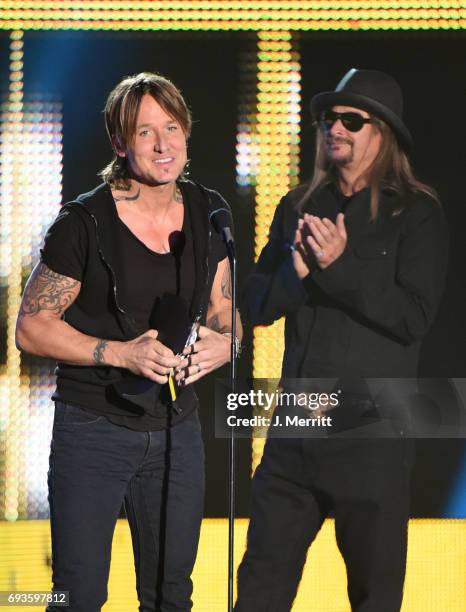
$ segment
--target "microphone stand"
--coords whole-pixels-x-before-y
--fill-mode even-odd
[[[208,194],[211,207],[209,219],[217,232],[222,234],[227,250],[231,274],[231,287],[232,301],[231,324],[230,365],[230,391],[235,393],[236,383],[236,361],[237,357],[236,344],[236,300],[237,278],[235,246],[232,231],[232,218],[231,211],[227,203],[221,198],[223,206],[213,209],[212,202]],[[231,426],[229,440],[229,497],[228,520],[228,612],[233,612],[234,560],[234,529],[235,507],[235,438],[233,425]]]
[[[228,612],[233,612],[234,568],[234,530],[235,508],[235,442],[234,427],[230,426],[229,449],[229,497],[228,520]],[[232,306],[230,360],[230,392],[235,393],[235,384],[237,372],[236,335],[236,291],[237,281],[236,258],[234,244],[230,233],[229,237],[225,236],[231,272],[232,298]]]

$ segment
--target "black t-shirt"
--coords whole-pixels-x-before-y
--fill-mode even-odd
[[[161,254],[150,250],[143,242],[138,239],[122,221],[118,218],[118,234],[115,238],[121,246],[121,250],[126,254],[123,259],[123,274],[128,302],[121,305],[135,322],[137,330],[141,334],[153,327],[152,321],[156,312],[158,303],[164,294],[181,296],[189,307],[193,295],[195,278],[193,236],[188,212],[190,207],[185,206],[182,231],[174,233],[170,238],[171,253]],[[79,216],[65,210],[59,214],[47,233],[41,257],[44,264],[56,273],[82,281],[85,277],[88,248],[87,230]],[[140,431],[154,431],[165,427],[172,409],[169,392],[166,384],[161,391],[154,416],[146,414],[133,414],[128,410],[128,415],[112,414],[112,406],[123,407],[121,400],[111,392],[107,395],[103,406],[101,394],[93,407],[91,401],[83,408],[97,414],[104,414],[112,422]],[[182,415],[177,414],[174,421],[188,415],[197,406],[197,398],[192,385],[179,391],[177,403]],[[64,397],[56,393],[53,398],[65,401],[73,401],[72,397]],[[218,261],[224,258],[224,252],[219,250]]]
[[[173,233],[169,240],[171,252],[164,254],[154,252],[135,236],[122,220],[118,219],[118,240],[125,255],[123,259],[123,273],[125,280],[127,296],[131,296],[131,302],[122,304],[123,309],[135,320],[138,333],[141,334],[154,327],[157,307],[164,294],[181,296],[188,306],[192,299],[194,288],[194,254],[190,224],[185,213],[182,231]]]

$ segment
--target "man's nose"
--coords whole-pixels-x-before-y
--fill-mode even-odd
[[[340,118],[337,118],[328,131],[329,131],[329,134],[334,135],[342,134],[345,133],[345,129],[343,124]]]
[[[156,133],[154,141],[154,150],[158,152],[162,152],[166,151],[168,146],[167,137],[163,133],[159,132],[160,133]]]

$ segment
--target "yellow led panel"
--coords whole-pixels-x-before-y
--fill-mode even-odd
[[[269,32],[260,32],[258,46],[257,80],[258,86],[255,125],[251,131],[255,134],[255,152],[257,159],[254,167],[255,173],[256,201],[255,255],[256,259],[265,245],[275,209],[281,198],[297,183],[298,171],[300,121],[300,57],[288,32],[282,32],[280,36],[269,36]],[[279,378],[284,346],[284,322],[281,320],[268,327],[256,327],[254,331],[254,341],[253,378]],[[264,444],[264,438],[252,438],[252,471],[256,468],[261,458]]]
[[[50,403],[44,394],[52,384],[49,372],[32,369],[21,374],[19,356],[14,346],[14,323],[20,298],[22,280],[37,259],[37,248],[44,231],[58,207],[61,196],[61,153],[60,110],[55,108],[28,110],[23,101],[23,31],[28,30],[99,30],[256,31],[258,40],[256,52],[249,68],[254,75],[254,99],[241,114],[237,138],[237,180],[239,188],[249,190],[255,197],[256,224],[254,245],[256,258],[264,246],[275,207],[283,194],[297,182],[300,134],[300,57],[292,42],[292,31],[351,30],[465,29],[466,25],[466,0],[254,0],[250,1],[204,0],[85,0],[78,3],[74,0],[0,0],[0,29],[11,31],[9,99],[2,109],[2,140],[0,146],[2,173],[0,184],[1,259],[0,282],[9,288],[6,307],[8,354],[6,366],[0,373],[0,460],[6,459],[6,468],[0,477],[0,515],[12,519],[23,516],[40,516],[44,507],[44,490],[32,490],[36,474],[27,459],[25,436],[32,424],[48,429],[51,412]],[[279,377],[283,348],[283,325],[282,320],[269,328],[257,328],[254,337],[254,377]],[[52,125],[52,141],[31,128],[36,121]],[[255,465],[262,452],[262,440],[255,447]],[[34,191],[28,177],[35,177]],[[38,176],[47,177],[43,182],[36,180]],[[45,443],[40,453],[45,457]]]
[[[21,299],[23,279],[28,276],[39,257],[39,247],[46,229],[56,215],[61,201],[61,110],[58,105],[48,102],[25,102],[23,94],[23,31],[13,31],[10,37],[10,74],[9,97],[1,108],[0,181],[0,283],[7,288],[5,309],[6,315],[6,365],[0,372],[0,460],[6,467],[0,471],[0,517],[9,520],[48,515],[46,483],[47,462],[52,413],[50,397],[52,389],[52,374],[49,367],[42,365],[27,369],[21,367],[21,356],[15,345],[15,327]]]
[[[197,1],[181,0],[177,2],[161,1],[98,1],[76,2],[59,0],[46,2],[40,0],[0,2],[0,29],[77,29],[110,30],[268,30],[277,31],[292,30],[407,29],[458,29],[466,27],[466,8],[463,0],[432,0],[390,1],[381,0],[327,1],[323,0],[270,2],[265,0],[253,2],[227,1]]]
[[[22,73],[23,32],[17,31],[10,35],[10,74],[9,97],[2,107],[2,137],[0,153],[2,171],[0,179],[0,194],[1,198],[0,215],[1,238],[0,245],[0,283],[8,288],[6,300],[6,332],[7,354],[5,367],[0,373],[0,433],[3,442],[1,451],[4,458],[6,468],[1,477],[0,486],[0,498],[2,505],[0,516],[12,520],[16,519],[26,503],[26,494],[24,477],[25,465],[24,448],[21,444],[21,432],[24,427],[28,402],[28,379],[21,385],[20,374],[20,353],[15,347],[14,329],[21,298],[22,278],[22,223],[21,205],[24,199],[24,178],[22,170],[23,154],[23,90]],[[16,409],[13,422],[11,411],[13,405]]]
[[[407,568],[402,612],[463,612],[466,599],[466,555],[466,520],[412,519],[409,524]],[[0,548],[2,552],[0,567],[0,590],[49,590],[51,583],[49,522],[45,521],[22,521],[15,523],[0,522]],[[346,591],[346,574],[344,565],[336,544],[334,520],[326,520],[313,545],[306,564],[292,612],[345,612],[350,609]],[[199,549],[193,575],[193,610],[201,612],[218,612],[226,609],[226,599],[228,523],[226,519],[205,519],[202,524]],[[109,584],[109,598],[102,612],[126,612],[137,609],[134,572],[132,568],[132,548],[129,528],[126,520],[118,520],[114,536]],[[235,570],[242,557],[245,547],[248,521],[238,518],[235,522]],[[15,612],[29,612],[31,607],[14,607]]]

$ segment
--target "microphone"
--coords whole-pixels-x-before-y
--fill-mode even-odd
[[[221,234],[228,248],[234,250],[234,241],[232,229],[233,223],[231,212],[228,208],[222,207],[214,210],[209,213],[209,219],[216,231]]]

